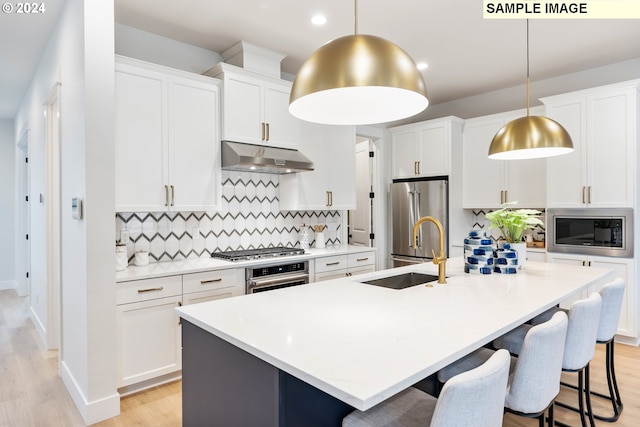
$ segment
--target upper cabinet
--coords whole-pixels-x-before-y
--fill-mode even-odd
[[[115,194],[116,212],[188,211],[205,211],[218,209],[220,192],[219,82],[213,79],[117,56],[115,75]]]
[[[518,207],[543,208],[546,204],[545,190],[546,164],[545,159],[509,160],[496,160],[488,158],[488,150],[494,135],[507,123],[526,114],[525,110],[509,112],[469,119],[465,121],[463,133],[463,207],[468,209],[489,208],[499,208],[505,202],[518,202]],[[542,108],[531,109],[531,115],[542,114]]]
[[[226,63],[220,63],[205,73],[206,75],[222,79],[223,83],[223,114],[222,139],[229,141],[270,145],[288,148],[296,147],[299,136],[299,128],[301,121],[292,116],[288,111],[291,82],[260,75]]]
[[[448,176],[451,172],[451,162],[452,138],[462,127],[463,120],[455,117],[448,117],[441,119],[431,120],[418,123],[400,126],[389,129],[392,151],[392,179],[438,176]]]
[[[549,158],[547,165],[547,207],[633,207],[635,202],[634,196],[637,164],[636,147],[638,140],[638,89],[640,81],[636,80],[628,82],[596,88],[542,99],[546,109],[546,115],[560,123],[571,135],[575,150],[570,154]]]
[[[346,210],[355,208],[355,188],[356,184],[355,163],[355,150],[356,146],[354,126],[333,126],[302,122],[302,136],[298,145],[301,152],[314,162],[314,171],[280,175],[280,209],[285,210]]]

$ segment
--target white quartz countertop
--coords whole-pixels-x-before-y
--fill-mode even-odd
[[[301,260],[308,260],[321,257],[375,251],[377,248],[348,245],[350,246],[330,247],[322,249],[313,248],[307,249],[303,255],[291,256],[276,258],[267,258],[259,260],[243,261],[233,262],[211,257],[205,257],[175,261],[150,263],[146,266],[140,266],[130,265],[124,270],[116,272],[116,282],[122,282],[175,275],[201,272],[232,268],[242,268],[264,264],[271,264],[275,262],[293,262]]]
[[[612,275],[612,270],[547,263],[528,262],[525,270],[515,275],[472,275],[463,273],[463,258],[453,258],[447,262],[448,283],[431,287],[420,285],[402,290],[393,290],[358,282],[411,271],[437,273],[437,266],[426,263],[306,285],[186,306],[176,309],[181,317],[286,372],[361,410],[366,410],[430,375],[450,363],[517,326],[576,292]]]

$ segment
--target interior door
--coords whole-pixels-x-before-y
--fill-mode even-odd
[[[349,212],[350,216],[350,227],[349,244],[353,245],[371,247],[370,231],[371,233],[372,203],[369,195],[371,191],[371,173],[369,152],[370,150],[370,141],[367,139],[356,143],[356,209]]]

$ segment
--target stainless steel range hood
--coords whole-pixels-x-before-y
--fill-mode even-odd
[[[314,170],[314,164],[307,158],[297,150],[248,144],[228,141],[222,141],[221,153],[222,169],[227,170],[258,172],[280,174],[308,171]]]

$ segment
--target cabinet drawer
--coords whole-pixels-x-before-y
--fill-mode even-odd
[[[348,255],[348,265],[349,269],[356,268],[363,266],[370,265],[375,265],[375,257],[373,252],[365,252],[363,253],[356,253]]]
[[[226,269],[224,270],[218,270],[200,273],[187,274],[183,275],[183,292],[184,294],[202,291],[238,287],[244,288],[244,269]]]
[[[182,294],[182,276],[165,277],[124,282],[116,284],[116,304],[124,304],[180,295]]]
[[[345,255],[339,255],[341,256],[336,256],[317,258],[315,261],[315,272],[317,273],[331,271],[341,269],[346,269],[348,266],[348,257]]]

